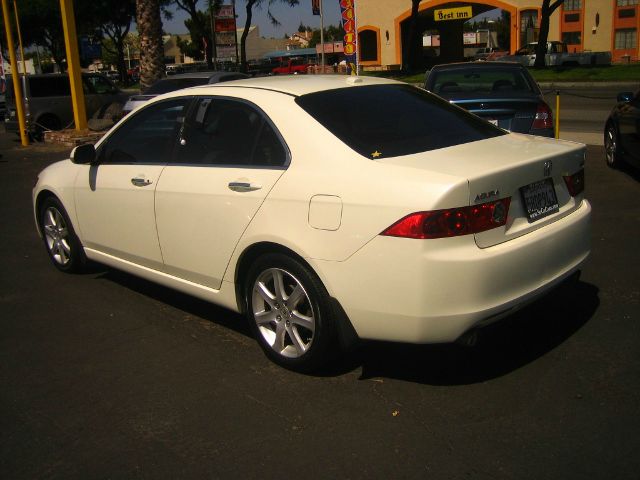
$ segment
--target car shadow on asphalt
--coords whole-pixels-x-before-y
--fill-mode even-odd
[[[334,368],[350,370],[356,366],[362,366],[361,380],[384,377],[432,385],[464,385],[482,382],[503,376],[536,360],[568,340],[590,320],[599,306],[598,287],[587,283],[579,282],[563,287],[503,320],[480,330],[476,344],[470,347],[456,344],[436,345],[410,345],[394,343],[374,342],[366,344],[348,356],[343,364]]]
[[[234,331],[247,337],[253,338],[249,325],[243,316],[230,310],[167,287],[146,280],[115,269],[111,269],[97,264],[92,264],[90,269],[99,279],[110,281],[164,304],[188,314],[216,324]]]
[[[592,318],[600,303],[596,286],[581,281],[569,285],[565,285],[505,319],[478,331],[477,342],[472,346],[453,344],[431,345],[417,345],[386,342],[365,342],[339,358],[324,370],[314,375],[321,377],[336,377],[361,369],[360,379],[390,378],[430,385],[464,385],[482,382],[503,376],[536,360],[568,340]],[[243,316],[227,309],[121,271],[93,264],[89,272],[101,279],[110,281],[171,307],[236,332],[249,338],[254,337]]]
[[[625,174],[636,181],[636,182],[640,182],[640,169],[637,168],[627,163],[622,163],[618,168],[619,171]]]

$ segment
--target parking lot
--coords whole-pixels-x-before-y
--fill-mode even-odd
[[[640,438],[640,254],[636,245],[640,234],[640,173],[630,169],[616,171],[606,168],[602,146],[587,147],[586,196],[593,204],[592,255],[577,286],[563,289],[482,332],[477,346],[417,346],[381,343],[365,344],[322,375],[308,376],[288,372],[267,361],[239,315],[117,271],[99,267],[83,275],[62,275],[51,265],[33,224],[30,193],[39,170],[68,153],[67,149],[38,145],[22,150],[12,137],[0,132],[0,211],[3,227],[0,233],[0,470],[3,478],[270,478],[299,475],[308,478],[500,478],[509,479],[638,478]]]

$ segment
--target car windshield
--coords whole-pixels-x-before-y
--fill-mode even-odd
[[[201,77],[197,78],[178,78],[166,79],[159,81],[153,85],[146,91],[143,93],[148,94],[158,95],[169,92],[185,88],[207,84],[209,79],[208,77]]]
[[[515,92],[520,93],[536,93],[532,85],[527,78],[523,70],[519,68],[496,67],[494,68],[475,68],[453,69],[441,71],[432,71],[429,80],[429,89],[435,93],[446,95],[470,94],[475,95],[498,94]]]
[[[296,102],[333,134],[358,153],[371,159],[408,155],[476,141],[503,135],[504,131],[425,91],[408,85],[376,85],[352,88],[344,88],[313,93],[297,97]]]

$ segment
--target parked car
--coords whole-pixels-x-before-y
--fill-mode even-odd
[[[494,59],[498,58],[507,54],[508,52],[499,48],[495,47],[482,47],[484,48],[479,48],[473,56],[473,60],[477,61],[480,60],[488,60],[489,58]]]
[[[60,130],[73,124],[73,113],[69,79],[67,74],[41,74],[23,76],[23,94],[26,98],[25,107],[26,127],[29,134],[33,139],[40,140],[45,130]],[[115,103],[122,105],[126,99],[126,95],[115,86],[105,76],[98,74],[82,74],[83,87],[86,111],[88,118],[102,108]],[[7,77],[5,125],[7,131],[19,134],[19,129],[13,92],[13,85],[9,75]]]
[[[307,370],[320,367],[343,347],[361,338],[414,343],[453,342],[479,326],[496,321],[576,275],[590,252],[590,203],[583,197],[585,145],[506,132],[419,88],[386,79],[370,77],[304,76],[300,77],[262,77],[171,92],[148,102],[117,124],[96,144],[74,148],[70,159],[50,165],[40,173],[33,191],[33,205],[39,233],[53,265],[63,272],[80,270],[87,259],[129,272],[245,314],[258,341],[268,357],[288,369]]]
[[[271,73],[274,75],[289,74],[306,74],[308,69],[310,65],[304,58],[284,58],[278,67],[273,68]]]
[[[515,132],[550,137],[554,136],[552,111],[546,103],[536,82],[522,65],[511,62],[469,62],[438,65],[434,67],[427,73],[424,88],[502,128]]]
[[[582,65],[586,66],[603,65],[611,65],[611,52],[606,51],[600,52],[569,52],[566,44],[559,41],[548,41],[545,57],[545,65],[550,66],[577,66]],[[535,65],[537,42],[531,42],[521,48],[513,55],[508,55],[501,58],[504,61],[515,61],[527,66],[531,66]]]
[[[251,60],[247,60],[247,73],[251,76],[268,75],[272,73],[272,70],[280,65],[280,62],[276,59],[270,58],[265,59]]]
[[[169,77],[159,80],[150,87],[142,94],[134,95],[128,98],[123,108],[123,115],[126,115],[139,106],[158,95],[185,88],[234,80],[249,78],[249,75],[238,72],[214,71],[205,71],[203,72],[195,72],[180,74],[173,74]]]
[[[607,120],[605,125],[604,142],[606,154],[606,160],[608,165],[613,168],[618,167],[623,161],[627,161],[640,169],[640,89],[635,95],[631,92],[625,92],[618,94],[617,98],[618,104],[614,107]]]

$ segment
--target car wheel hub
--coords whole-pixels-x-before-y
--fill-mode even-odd
[[[297,358],[305,354],[311,346],[315,332],[315,314],[309,297],[301,283],[290,273],[282,269],[270,268],[261,273],[255,281],[252,292],[252,301],[253,317],[258,329],[259,333],[272,350],[283,356],[291,358]]]
[[[71,251],[69,239],[68,229],[61,213],[55,207],[50,207],[45,211],[43,221],[43,231],[49,252],[55,262],[61,265],[66,265],[71,259]]]

